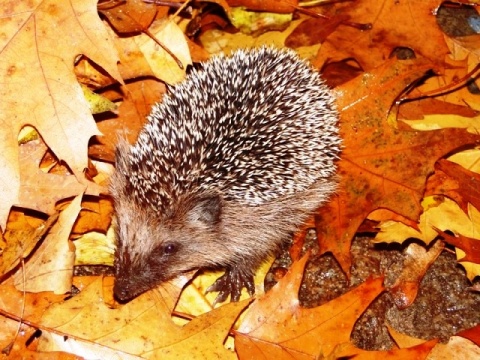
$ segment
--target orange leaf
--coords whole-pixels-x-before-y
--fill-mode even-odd
[[[418,360],[426,359],[427,357],[438,342],[438,340],[431,340],[409,348],[395,349],[387,351],[368,351],[360,349],[357,349],[357,352],[354,358],[356,360],[409,360],[413,359]],[[345,354],[347,357],[353,349],[347,349],[351,351]],[[340,353],[335,354],[339,357],[344,354]]]
[[[21,183],[19,199],[15,204],[19,206],[40,211],[44,213],[51,214],[55,212],[55,204],[60,200],[84,193],[92,195],[98,195],[103,187],[89,181],[87,190],[85,184],[79,183],[75,176],[68,174],[60,174],[47,173],[39,169],[39,165],[47,149],[44,143],[40,140],[34,140],[20,146],[20,159],[22,166],[20,170],[20,175]]]
[[[458,335],[459,336],[466,338],[470,340],[479,346],[480,346],[480,325],[475,326],[475,327],[461,331]]]
[[[445,232],[435,228],[439,235],[441,235],[444,241],[462,250],[467,254],[465,256],[457,261],[466,261],[475,263],[480,265],[480,240],[464,236],[460,234],[456,236],[451,235]]]
[[[442,159],[437,162],[436,167],[458,183],[458,189],[457,191],[462,198],[464,202],[470,203],[480,210],[480,192],[479,188],[480,180],[480,174],[470,171],[466,169],[462,166],[450,161]]]
[[[435,162],[441,157],[459,146],[478,141],[480,137],[459,129],[445,129],[425,132],[398,130],[386,122],[391,105],[403,90],[422,75],[430,67],[423,60],[387,62],[382,66],[347,83],[338,88],[338,105],[341,112],[341,134],[344,141],[344,149],[339,162],[340,188],[336,197],[326,206],[320,210],[316,228],[322,253],[330,251],[334,254],[344,271],[348,274],[351,261],[349,251],[351,240],[359,226],[369,213],[380,208],[386,208],[415,221],[422,210],[420,202],[424,192],[426,177],[433,172]]]
[[[136,0],[131,0],[123,2],[114,2],[99,4],[99,12],[106,16],[109,21],[118,33],[131,33],[146,31],[152,22],[156,15],[156,7],[152,4],[148,4],[142,1]],[[108,6],[112,4],[114,6]]]
[[[281,359],[285,358],[314,359],[321,354],[326,355],[331,353],[337,345],[349,342],[350,338],[350,333],[356,321],[371,302],[383,291],[382,278],[368,280],[363,284],[346,294],[317,308],[307,309],[300,306],[298,298],[298,292],[307,258],[305,255],[300,261],[295,263],[285,277],[263,297],[253,303],[242,322],[235,337],[236,348],[240,358],[262,358]]]
[[[339,61],[349,58],[355,59],[365,71],[369,71],[384,63],[395,49],[399,47],[408,48],[414,51],[417,57],[424,57],[435,63],[442,63],[449,51],[444,39],[444,35],[438,26],[435,14],[436,10],[441,4],[441,0],[407,1],[377,1],[362,0],[353,2],[339,2],[323,15],[333,17],[339,14],[349,17],[350,21],[362,24],[371,24],[371,29],[367,30],[355,27],[340,26],[329,36],[320,49],[315,64],[317,68],[321,68],[327,60],[333,62]]]

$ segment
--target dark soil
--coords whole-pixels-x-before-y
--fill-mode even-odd
[[[389,291],[385,292],[374,301],[356,323],[351,338],[355,345],[366,350],[386,350],[392,348],[393,344],[386,327],[387,324],[398,331],[411,336],[427,340],[437,338],[444,342],[451,336],[464,329],[470,328],[480,323],[480,293],[471,291],[469,282],[462,267],[457,264],[454,254],[444,250],[427,272],[421,283],[419,293],[413,305],[404,310],[399,310],[395,305]],[[392,285],[401,272],[403,266],[405,245],[396,244],[388,245],[381,244],[374,246],[369,236],[358,236],[353,242],[351,251],[353,259],[352,272],[349,286],[347,278],[334,258],[327,254],[322,256],[318,254],[318,244],[314,233],[312,232],[305,243],[304,250],[310,249],[312,255],[306,269],[299,296],[302,305],[306,307],[314,307],[325,303],[347,292],[367,279],[371,275],[376,276],[385,275],[385,284],[387,288]],[[275,264],[274,268],[290,266],[288,253],[286,250]],[[272,276],[268,275],[266,288],[273,286]]]

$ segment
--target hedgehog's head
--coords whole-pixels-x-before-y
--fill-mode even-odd
[[[118,147],[117,152],[117,169],[111,180],[111,192],[114,199],[116,218],[115,226],[117,245],[115,256],[115,278],[114,293],[119,300],[126,301],[156,286],[185,272],[202,267],[216,266],[215,260],[212,256],[213,249],[221,245],[221,226],[223,201],[220,193],[185,194],[174,201],[160,212],[132,195],[132,190],[128,178],[128,171],[124,151],[128,151],[127,147]]]

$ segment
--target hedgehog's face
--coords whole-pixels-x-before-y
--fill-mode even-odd
[[[220,234],[218,230],[221,219],[221,211],[222,201],[219,195],[207,196],[203,195],[185,199],[178,202],[168,215],[162,216],[152,210],[138,205],[133,201],[125,201],[115,198],[117,248],[115,256],[115,274],[116,278],[114,288],[115,296],[122,301],[127,301],[167,280],[171,279],[189,270],[216,265],[212,255],[219,243]]]

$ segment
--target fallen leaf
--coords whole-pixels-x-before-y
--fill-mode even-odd
[[[116,31],[120,33],[131,33],[146,31],[156,16],[156,8],[153,4],[149,4],[138,0],[130,0],[122,2],[112,2],[100,3],[98,7],[99,12],[105,16]]]
[[[83,179],[83,171],[87,166],[87,145],[90,138],[98,132],[80,86],[73,73],[73,66],[75,59],[79,54],[83,54],[102,67],[118,81],[122,81],[116,66],[118,58],[108,39],[105,29],[97,14],[96,1],[73,0],[68,2],[48,1],[24,2],[8,1],[9,6],[3,6],[0,11],[2,34],[0,64],[0,80],[2,84],[0,108],[0,121],[4,127],[1,138],[2,149],[0,159],[1,172],[0,179],[0,193],[3,201],[0,210],[0,225],[4,230],[7,216],[11,206],[19,203],[20,182],[17,137],[21,128],[27,124],[35,127],[58,158],[64,160],[79,179]]]
[[[322,14],[333,19],[338,13],[343,17],[348,17],[350,21],[359,24],[371,24],[371,29],[367,30],[361,27],[349,26],[339,26],[326,40],[320,49],[315,62],[316,67],[320,68],[327,62],[341,61],[348,58],[354,58],[365,71],[370,71],[382,65],[390,56],[395,49],[401,47],[413,50],[417,57],[423,57],[428,59],[433,63],[442,64],[449,51],[442,32],[438,26],[435,14],[436,10],[442,2],[438,0],[427,0],[420,2],[398,1],[399,2],[361,0],[353,2],[338,2]]]
[[[102,187],[92,182],[81,184],[74,175],[62,173],[62,174],[49,173],[39,168],[39,164],[44,156],[47,149],[46,145],[39,139],[20,145],[20,161],[22,166],[20,170],[20,174],[21,184],[19,198],[14,204],[21,207],[37,210],[47,214],[52,214],[56,211],[55,206],[59,200],[72,197],[84,193],[95,195],[105,191]]]
[[[133,38],[138,47],[144,55],[155,77],[169,84],[174,84],[179,82],[184,79],[187,66],[192,64],[188,46],[184,34],[178,25],[173,20],[163,20],[154,22],[149,29],[150,33],[176,56],[179,61],[183,64],[183,68],[179,68],[177,61],[148,36],[144,34],[142,34]]]
[[[436,167],[458,183],[458,193],[465,203],[471,203],[475,208],[480,208],[480,174],[470,171],[455,163],[444,159],[442,159],[437,162]]]
[[[425,211],[420,217],[417,230],[398,222],[388,221],[382,223],[378,225],[380,230],[375,237],[375,242],[402,242],[410,238],[415,238],[421,240],[427,244],[436,238],[438,234],[435,228],[439,229],[443,231],[449,230],[455,233],[474,238],[480,237],[480,212],[469,203],[467,214],[455,203],[451,199],[440,197],[429,197],[424,200],[425,206]],[[466,256],[462,249],[456,248],[457,259],[467,272],[467,277],[471,280],[480,274],[480,265],[467,261],[459,261]]]
[[[402,272],[393,285],[390,290],[395,305],[400,309],[404,309],[411,305],[415,300],[422,280],[426,272],[444,249],[444,242],[438,241],[428,250],[422,246],[415,243],[410,243],[405,251],[405,258]]]
[[[301,308],[298,298],[298,292],[303,275],[303,271],[308,257],[304,256],[300,261],[295,263],[285,277],[264,296],[258,299],[253,303],[239,326],[235,336],[236,350],[241,358],[262,358],[289,359],[293,358],[310,359],[315,359],[322,354],[326,356],[335,350],[336,346],[350,341],[350,333],[356,321],[369,304],[383,291],[382,278],[376,279],[371,279],[344,295],[319,307],[311,309]]]
[[[95,158],[107,161],[114,162],[114,150],[119,138],[126,139],[129,143],[133,143],[136,139],[139,132],[145,123],[147,115],[151,112],[151,108],[156,102],[160,101],[163,95],[167,91],[165,85],[154,79],[150,79],[139,82],[128,83],[125,87],[125,95],[122,103],[119,108],[119,113],[117,116],[100,121],[98,126],[104,136],[96,137],[96,143],[89,147],[89,155]]]
[[[458,236],[454,236],[446,233],[445,232],[435,228],[435,229],[444,240],[446,242],[462,250],[466,254],[464,257],[457,259],[460,261],[465,261],[480,264],[480,239],[473,238],[464,236],[460,234]]]
[[[212,311],[206,316],[201,316],[191,321],[183,327],[179,327],[172,322],[170,314],[174,299],[179,295],[166,287],[160,287],[157,292],[149,292],[139,296],[127,304],[112,308],[106,305],[103,298],[102,282],[98,279],[89,285],[79,294],[64,302],[51,306],[45,313],[41,322],[42,327],[55,329],[55,332],[94,342],[99,345],[123,351],[129,354],[139,355],[145,358],[187,358],[210,358],[214,356],[227,359],[236,356],[222,346],[231,326],[241,310],[246,306],[245,302],[228,304]],[[175,285],[180,290],[188,279],[183,279]],[[112,287],[107,291],[112,295]],[[152,334],[162,334],[162,336],[152,336]]]
[[[427,359],[430,360],[445,360],[454,359],[471,360],[475,360],[480,358],[480,348],[468,340],[458,336],[454,336],[449,339],[447,344],[438,343],[429,355]]]
[[[28,257],[37,244],[45,235],[58,218],[58,214],[54,214],[46,221],[27,215],[20,211],[12,211],[9,217],[9,221],[3,239],[1,247],[0,268],[0,278],[14,268],[24,259]]]
[[[480,346],[480,325],[478,325],[469,329],[464,330],[457,334],[460,336],[470,340]]]
[[[447,129],[425,132],[400,130],[387,122],[387,117],[392,104],[402,91],[410,84],[420,77],[430,65],[420,60],[406,61],[390,61],[371,72],[358,77],[336,89],[338,106],[341,113],[340,125],[341,135],[344,140],[344,147],[339,164],[340,188],[337,194],[327,206],[322,207],[318,213],[316,228],[321,252],[332,252],[344,270],[348,275],[351,261],[349,252],[351,240],[360,225],[370,212],[380,208],[386,208],[415,221],[423,210],[420,204],[423,195],[427,176],[433,172],[435,162],[441,157],[462,145],[478,141],[480,137],[457,129]]]
[[[357,353],[354,357],[354,359],[365,360],[381,360],[385,359],[390,360],[408,360],[413,359],[420,360],[429,358],[429,355],[437,344],[438,340],[430,340],[414,346],[410,347],[411,348],[394,349],[386,351],[368,351],[360,349],[357,349]],[[347,355],[353,351],[353,348],[346,348],[342,350],[344,351],[336,354],[338,357],[344,354]]]
[[[24,267],[19,268],[13,276],[15,286],[20,290],[35,292],[52,291],[56,294],[62,294],[71,291],[74,260],[74,245],[70,242],[69,237],[72,227],[80,211],[80,205],[82,196],[77,196],[67,208],[60,213],[58,220],[49,233],[32,256],[27,260]]]

